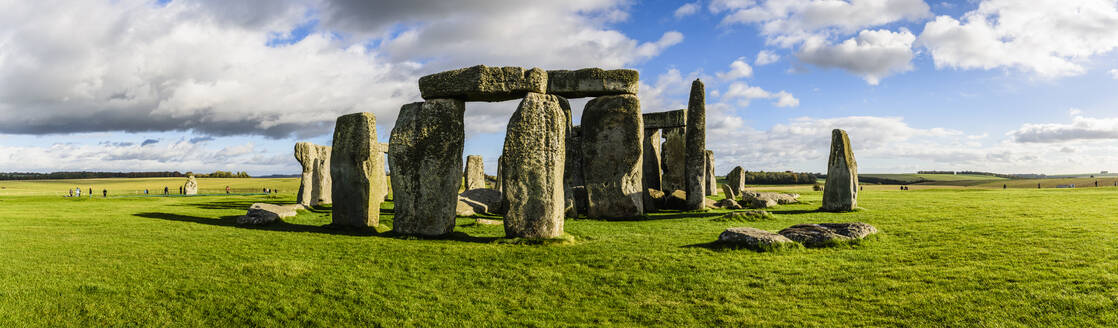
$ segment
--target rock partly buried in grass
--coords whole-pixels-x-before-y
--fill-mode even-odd
[[[663,203],[664,208],[668,209],[677,210],[685,210],[687,205],[686,202],[686,193],[682,190],[675,190],[669,194],[664,196]]]
[[[768,208],[777,206],[779,204],[776,200],[765,198],[753,198],[749,199],[744,199],[739,203],[747,208],[760,209]]]
[[[732,199],[726,198],[716,202],[715,207],[724,209],[735,210],[743,208],[735,201]]]
[[[256,225],[269,224],[277,221],[285,217],[291,217],[297,215],[296,209],[304,208],[299,204],[287,205],[278,205],[262,203],[255,203],[250,207],[245,215],[237,218],[236,223],[239,225]]]
[[[794,245],[793,241],[782,235],[750,227],[734,227],[727,229],[719,235],[718,242],[723,244],[741,246],[756,250],[768,251]]]
[[[476,223],[480,225],[504,225],[503,221],[499,220],[483,219],[476,219]]]
[[[773,217],[769,212],[762,210],[748,210],[746,211],[735,212],[726,214],[719,218],[715,219],[715,221],[726,222],[751,222],[769,219]]]
[[[743,191],[741,195],[743,201],[755,199],[761,199],[772,200],[781,205],[788,204],[798,203],[799,194],[791,193],[765,192]]]
[[[457,215],[462,216],[469,216],[478,213],[501,214],[502,194],[500,191],[489,189],[475,189],[465,191],[459,194],[457,209]]]
[[[876,228],[868,224],[859,222],[852,223],[833,223],[811,224],[799,224],[782,230],[778,233],[807,247],[824,247],[837,245],[849,241],[860,239],[877,232]]]

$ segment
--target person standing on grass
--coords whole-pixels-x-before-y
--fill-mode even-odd
[[[81,198],[81,191],[80,187],[78,188],[74,188],[76,189],[76,193],[77,197]]]
[[[103,198],[107,198],[107,189],[103,189]]]
[[[226,193],[229,194],[230,192],[230,188],[231,187],[227,186],[225,188]]]
[[[1098,185],[1098,180],[1096,180],[1095,182],[1095,186],[1097,189]]]
[[[165,186],[164,191],[164,195],[169,195],[169,188]]]
[[[74,196],[74,192],[71,188],[69,191],[69,196],[67,197],[72,197]]]
[[[1007,189],[1007,185],[1005,184],[1003,184],[1003,190],[1006,189]]]

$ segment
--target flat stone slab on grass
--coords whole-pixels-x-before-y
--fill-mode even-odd
[[[478,101],[495,102],[519,99],[530,93],[545,93],[548,86],[548,72],[538,68],[526,69],[519,67],[489,67],[481,65],[437,73],[419,78],[419,86],[422,98],[426,100],[449,98],[467,101]]]
[[[777,249],[794,244],[794,242],[782,235],[750,227],[734,227],[727,229],[720,234],[718,238],[718,242],[724,244],[740,246],[756,250],[768,251]]]
[[[305,208],[300,204],[284,205],[278,205],[262,203],[254,203],[250,207],[245,215],[237,218],[236,223],[239,225],[256,225],[269,224],[278,221],[282,218],[287,217],[292,217],[297,215],[297,210]]]
[[[832,223],[810,224],[800,224],[781,230],[779,234],[808,247],[823,247],[836,245],[845,242],[860,239],[872,234],[877,233],[877,229],[871,225],[859,222],[851,223]]]
[[[593,97],[611,95],[630,94],[637,95],[639,76],[638,71],[629,69],[605,70],[598,68],[587,68],[578,70],[559,70],[547,71],[547,93],[569,98]]]

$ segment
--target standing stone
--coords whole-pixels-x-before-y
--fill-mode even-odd
[[[705,154],[705,172],[706,180],[705,185],[706,191],[706,195],[718,195],[717,186],[717,180],[716,176],[714,172],[714,158],[713,151],[707,149],[704,154]]]
[[[664,140],[661,147],[662,161],[662,170],[661,189],[666,193],[685,189],[684,179],[686,160],[686,154],[685,149],[686,145],[685,132],[685,128],[667,128],[663,130]]]
[[[588,213],[588,200],[585,188],[585,175],[582,161],[583,157],[582,150],[581,126],[572,126],[567,145],[568,150],[567,154],[565,175],[571,190],[576,214],[584,214]],[[577,216],[570,216],[570,211],[567,216],[575,217]]]
[[[483,169],[483,158],[479,155],[468,155],[465,166],[464,179],[465,190],[484,189],[485,187],[485,175]]]
[[[497,172],[495,180],[496,188],[499,191],[503,192],[502,181],[503,183],[503,177],[502,173],[501,168],[502,165],[500,164],[503,159],[503,155],[499,155],[498,159]]]
[[[566,217],[571,218],[577,218],[578,214],[578,202],[576,199],[574,189],[582,184],[580,152],[579,144],[573,139],[574,131],[572,114],[569,102],[566,98],[562,97],[556,96],[565,118],[565,137],[564,174],[563,178],[564,184],[564,212]]]
[[[848,135],[843,129],[833,129],[832,134],[832,139],[828,165],[828,172],[824,189],[822,211],[851,211],[857,206],[857,194],[859,190],[859,183],[857,173],[857,164],[853,154]]]
[[[197,181],[192,174],[188,179],[184,186],[184,193],[187,195],[194,195],[198,194],[198,189],[199,189]]]
[[[687,209],[692,210],[701,210],[706,208],[705,186],[706,182],[705,129],[705,91],[703,83],[697,78],[692,84],[687,113],[686,143],[685,190],[687,197]]]
[[[389,147],[389,163],[394,176],[392,180],[395,204],[394,231],[401,234],[429,236],[439,236],[453,232],[459,188],[462,182],[461,173],[463,168],[462,157],[464,142],[464,131],[463,118],[465,106],[463,100],[445,99],[433,99],[425,102],[408,104],[402,107],[391,135]]]
[[[371,113],[354,113],[338,117],[336,121],[330,159],[330,174],[333,182],[331,186],[332,192],[337,201],[332,207],[332,226],[358,228],[375,227],[379,226],[380,206],[386,196],[384,192],[386,181],[384,164],[379,152],[375,151],[377,144],[376,122],[375,115]]]
[[[643,147],[643,176],[645,189],[650,189],[661,190],[661,177],[662,173],[661,162],[661,131],[658,129],[646,129],[644,132]]]
[[[638,98],[633,95],[600,96],[587,103],[582,116],[581,140],[583,153],[583,171],[588,202],[588,216],[592,218],[611,218],[639,216],[644,213],[643,199],[644,195],[642,173],[642,147],[643,127]]]
[[[530,92],[521,102],[509,121],[503,150],[504,158],[502,163],[504,198],[507,210],[503,221],[507,238],[555,238],[563,234],[565,208],[564,179],[567,121],[558,97]]]
[[[745,178],[745,170],[740,166],[735,166],[726,177],[726,182],[730,189],[733,193],[732,197],[730,195],[726,195],[727,198],[733,198],[735,199],[739,197],[741,193],[745,186],[744,182]]]
[[[314,145],[316,153],[312,175],[312,194],[310,199],[312,205],[332,204],[332,180],[330,172],[330,159],[332,150],[330,146]]]
[[[294,155],[297,160],[302,166],[302,172],[299,189],[297,195],[297,203],[304,206],[312,206],[311,201],[315,186],[313,178],[318,152],[314,144],[307,142],[297,142],[294,148]]]

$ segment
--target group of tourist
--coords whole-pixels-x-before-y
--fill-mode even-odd
[[[78,187],[76,187],[73,189],[68,190],[69,194],[67,197],[81,197],[82,195],[82,188]],[[88,190],[87,197],[93,197],[94,193],[92,192],[94,192],[92,187],[91,186]],[[107,197],[107,189],[103,189],[102,191],[103,197]]]

